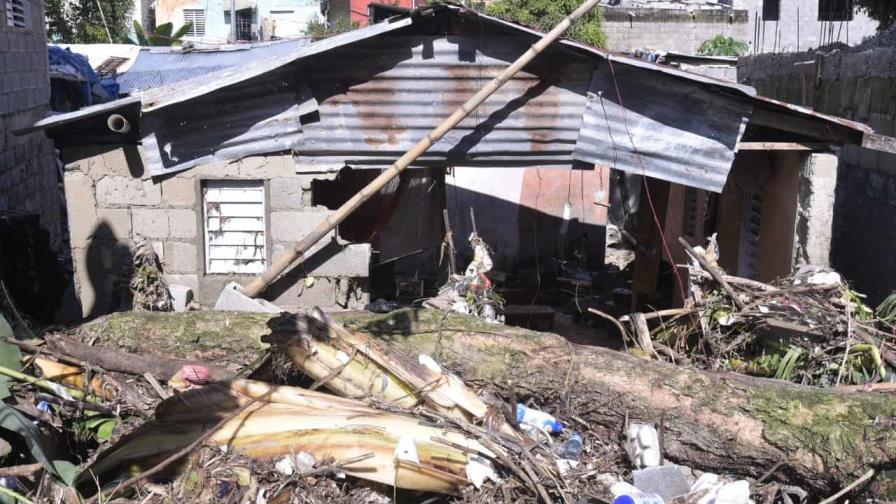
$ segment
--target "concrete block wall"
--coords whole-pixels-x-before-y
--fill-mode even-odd
[[[53,145],[42,132],[16,136],[15,131],[30,125],[45,115],[49,98],[49,87],[47,53],[45,40],[43,3],[36,0],[26,1],[26,7],[30,10],[27,26],[23,28],[7,26],[5,9],[0,9],[0,213],[11,212],[41,215],[41,225],[50,232],[52,245],[58,250],[62,250],[65,237],[64,204],[62,197],[60,171]]]
[[[787,55],[760,55],[742,59],[738,67],[738,81],[755,86],[760,94],[813,107],[817,111],[840,116],[869,124],[880,134],[896,136],[896,48],[877,48],[866,51],[805,52]],[[896,155],[846,145],[838,154],[840,165],[837,170],[831,252],[832,265],[847,277],[859,291],[867,294],[871,302],[876,303],[896,289],[896,233],[889,224],[896,221]]]
[[[142,179],[131,174],[142,172],[140,156],[126,154],[128,148],[104,149],[93,146],[65,150],[65,182],[69,215],[74,216],[70,230],[78,290],[84,316],[90,317],[120,307],[123,303],[115,292],[129,265],[129,251],[137,237],[146,237],[162,259],[167,280],[171,283],[191,287],[200,305],[213,306],[222,288],[232,280],[244,284],[254,275],[205,274],[202,186],[204,179],[264,180],[266,207],[265,229],[267,265],[278,258],[333,211],[309,205],[312,179],[328,176],[298,174],[291,156],[260,156],[247,158],[238,162],[203,165],[162,180]],[[285,309],[319,306],[325,309],[357,308],[368,302],[366,291],[371,251],[369,244],[349,244],[339,240],[334,232],[306,254],[305,262],[289,272],[265,293],[266,298]]]
[[[691,11],[684,9],[633,8],[629,9],[605,8],[604,13],[605,20],[604,27],[610,49],[616,51],[629,52],[635,49],[649,49],[687,53],[691,54],[696,53],[702,42],[721,34],[745,41],[751,37],[752,27],[748,22],[747,12],[743,10],[719,9],[699,9]]]
[[[825,32],[825,28],[830,28],[831,23],[818,21],[819,0],[780,0],[780,16],[778,21],[769,21],[759,22],[763,29],[755,42],[760,52],[794,52],[803,51],[833,42],[840,42],[855,46],[865,38],[875,33],[878,23],[857,10],[851,22],[833,22],[833,32]],[[735,0],[734,8],[746,10],[749,14],[749,40],[752,44],[754,37],[753,29],[756,18],[761,19],[763,0]],[[764,41],[761,35],[764,31]],[[775,36],[778,40],[776,45]]]

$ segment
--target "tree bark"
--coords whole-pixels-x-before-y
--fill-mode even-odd
[[[606,431],[614,443],[624,430],[625,420],[660,424],[665,459],[705,471],[756,477],[781,464],[768,479],[799,485],[822,497],[847,485],[871,468],[886,470],[896,463],[896,437],[890,434],[896,422],[896,398],[886,394],[846,393],[729,373],[710,373],[639,358],[608,349],[574,345],[557,335],[489,324],[470,317],[426,310],[401,310],[390,314],[348,313],[332,315],[348,327],[376,335],[410,355],[428,353],[473,385],[492,385],[503,391],[515,390],[518,399],[533,398],[562,418],[575,418]],[[248,366],[261,355],[260,337],[268,333],[266,315],[201,312],[178,314],[153,314],[133,312],[111,315],[81,327],[78,332],[84,340],[97,339],[96,344],[120,346],[131,351],[166,353],[172,357],[195,359],[209,354],[212,340],[224,344],[228,365],[235,369]]]

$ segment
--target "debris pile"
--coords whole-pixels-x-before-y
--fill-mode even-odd
[[[724,370],[818,386],[857,385],[888,381],[891,374],[886,367],[896,365],[896,357],[887,341],[890,328],[886,322],[875,319],[875,312],[863,304],[861,295],[851,290],[837,272],[813,267],[803,267],[792,276],[771,284],[725,275],[715,262],[713,247],[692,249],[688,244],[693,261],[688,267],[689,300],[684,308],[632,314],[619,320],[632,324],[631,340],[643,355],[658,357],[679,364],[687,363],[703,369]],[[886,311],[886,304],[878,311]]]

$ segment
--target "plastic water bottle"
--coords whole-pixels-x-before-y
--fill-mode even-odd
[[[579,460],[582,454],[583,442],[582,436],[578,432],[573,432],[569,438],[557,448],[556,453],[560,458],[568,460]]]
[[[528,408],[522,404],[518,404],[516,410],[517,423],[529,425],[543,430],[550,433],[560,433],[563,429],[563,424],[551,415],[542,411]]]
[[[628,494],[620,495],[614,498],[613,504],[664,504],[664,500],[660,495],[653,493],[632,493]]]

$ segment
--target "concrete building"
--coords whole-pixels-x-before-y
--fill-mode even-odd
[[[42,132],[20,135],[13,132],[29,126],[44,116],[47,110],[50,90],[44,20],[43,3],[35,0],[8,0],[0,10],[0,213],[39,214],[42,227],[49,231],[52,245],[59,251],[63,251],[66,238],[60,170],[53,144]]]
[[[368,25],[370,18],[370,7],[372,4],[385,6],[390,8],[411,9],[415,9],[429,3],[425,0],[400,0],[388,1],[354,0],[327,0],[324,4],[324,11],[327,21],[331,24],[336,24],[340,22],[345,22],[356,23],[361,27]]]
[[[837,42],[854,45],[876,32],[877,23],[861,13],[842,9],[837,0],[731,0],[727,2],[713,2],[698,0],[673,2],[662,0],[621,0],[604,7],[605,29],[610,49],[628,52],[637,49],[647,49],[694,54],[702,42],[718,35],[734,38],[749,44],[752,52],[794,52]]]
[[[320,0],[210,0],[203,2],[192,0],[160,0],[155,3],[154,13],[156,26],[170,22],[177,28],[189,21],[194,24],[184,39],[197,43],[201,49],[203,44],[216,45],[233,42],[264,41],[300,37],[305,35],[308,22],[314,19],[322,19]],[[234,13],[234,19],[231,19],[231,9]]]
[[[78,292],[85,316],[97,315],[120,306],[115,273],[127,270],[132,240],[146,236],[160,252],[169,281],[191,287],[202,305],[210,306],[228,281],[248,282],[357,192],[537,40],[538,32],[454,6],[441,5],[201,76],[179,74],[184,79],[119,100],[44,119],[34,126],[48,131],[63,152],[69,214],[80,216],[70,229]],[[744,162],[799,181],[809,153],[785,154],[797,139],[835,144],[862,144],[874,136],[869,128],[757,97],[753,89],[562,41],[548,49],[349,218],[264,293],[265,297],[286,309],[316,305],[329,309],[356,307],[366,301],[383,275],[388,285],[422,284],[438,266],[446,210],[460,251],[472,206],[480,235],[494,242],[497,268],[516,272],[557,259],[602,263],[611,168],[642,175],[666,185],[718,193],[728,190],[732,168]],[[758,262],[785,255],[788,266],[800,244],[795,236],[790,247],[758,253]],[[794,182],[784,193],[785,206],[798,201],[800,185]],[[656,253],[645,257],[644,272],[660,262]],[[669,219],[682,222],[683,214],[670,205]],[[778,269],[758,270],[758,275],[785,273],[786,265]],[[723,253],[738,258],[739,245],[724,248]],[[750,219],[735,222],[738,235]],[[186,52],[177,59],[208,57]]]
[[[738,68],[739,80],[748,83],[769,96],[810,107],[816,110],[863,122],[884,134],[896,136],[896,48],[879,46],[863,50],[847,50],[828,52],[809,52],[780,55],[759,55],[743,59]],[[834,200],[834,221],[832,231],[831,264],[847,278],[859,292],[867,294],[871,303],[876,303],[893,292],[896,281],[896,237],[889,223],[896,221],[896,154],[846,145],[839,153],[839,168],[835,186],[817,196]]]

